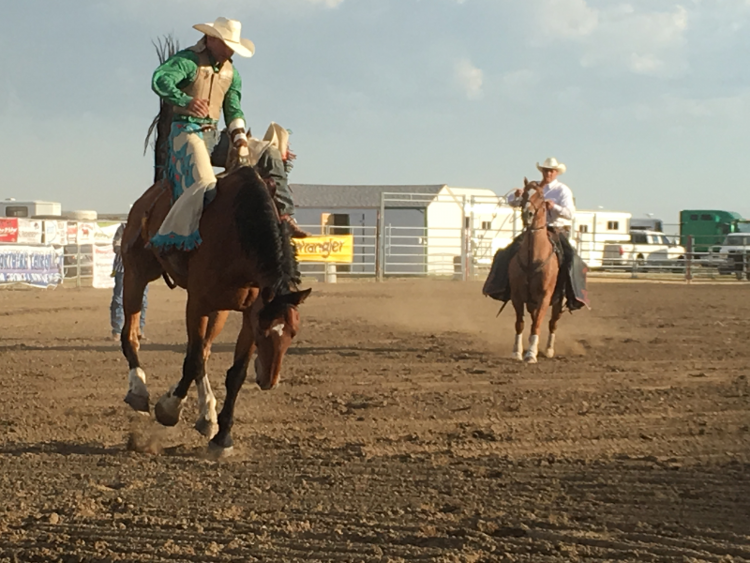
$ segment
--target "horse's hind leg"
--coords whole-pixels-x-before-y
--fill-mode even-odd
[[[207,374],[204,369],[203,377],[195,380],[198,396],[199,416],[195,424],[195,429],[204,436],[210,439],[218,432],[218,420],[216,410],[216,400],[211,388]],[[220,333],[225,323],[229,313],[228,311],[220,311],[211,314],[208,318],[208,324],[204,344],[203,356],[204,366],[207,364],[211,351],[212,342]]]
[[[184,360],[182,379],[160,398],[155,407],[155,415],[158,422],[166,426],[175,426],[179,421],[180,415],[190,386],[193,382],[202,380],[205,375],[204,350],[204,345],[208,322],[208,316],[201,314],[196,300],[188,297],[186,321],[188,332],[188,340],[187,353]]]
[[[128,390],[124,401],[135,410],[145,414],[149,414],[149,394],[146,384],[146,374],[140,366],[138,351],[140,347],[139,338],[139,323],[144,291],[147,285],[147,280],[141,278],[136,270],[126,268],[123,278],[123,309],[125,320],[121,336],[121,347],[129,365]]]
[[[253,326],[250,309],[246,309],[243,313],[243,324],[236,344],[233,365],[227,372],[226,379],[226,395],[223,406],[218,418],[219,422],[219,431],[209,443],[209,449],[217,458],[231,453],[233,446],[231,431],[234,420],[234,409],[238,394],[246,378],[249,363],[255,344]]]
[[[545,354],[547,358],[553,358],[555,354],[554,346],[555,344],[555,335],[558,321],[561,318],[563,305],[562,299],[561,299],[553,303],[551,316],[549,324],[549,335]]]

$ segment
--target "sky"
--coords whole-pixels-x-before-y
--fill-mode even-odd
[[[170,32],[187,48],[202,36],[191,27],[222,16],[242,21],[243,36],[254,41],[257,51],[251,59],[234,58],[243,81],[243,110],[253,131],[260,136],[272,120],[292,130],[291,145],[298,157],[290,182],[324,184],[440,184],[491,189],[502,195],[539,175],[534,164],[552,155],[569,167],[560,179],[573,189],[578,209],[606,209],[676,223],[681,208],[729,209],[750,218],[750,198],[741,183],[750,132],[750,0],[411,0],[0,0],[0,45],[6,55],[0,59],[0,111],[2,122],[0,199],[61,201],[65,210],[94,209],[102,213],[124,212],[152,182],[152,153],[143,154],[144,135],[159,105],[149,85],[158,62],[152,43]]]

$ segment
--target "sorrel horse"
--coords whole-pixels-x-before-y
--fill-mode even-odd
[[[548,308],[552,304],[552,312],[549,324],[549,338],[546,350],[547,357],[553,357],[555,334],[557,323],[562,313],[563,303],[562,296],[555,296],[555,292],[560,265],[558,255],[547,228],[547,211],[542,188],[537,182],[529,182],[525,178],[522,200],[522,216],[525,229],[519,250],[509,264],[509,279],[511,290],[511,298],[516,314],[516,333],[513,351],[513,358],[531,363],[537,363],[539,333]],[[528,310],[532,320],[529,347],[523,355],[524,307]]]
[[[283,357],[300,326],[298,307],[309,295],[311,290],[299,291],[297,287],[299,274],[289,226],[280,220],[273,200],[265,183],[252,167],[239,168],[218,181],[215,198],[205,209],[200,220],[201,246],[188,254],[162,255],[147,244],[171,208],[172,187],[163,177],[167,154],[165,146],[172,117],[171,107],[163,104],[152,128],[157,130],[155,151],[156,181],[132,206],[124,232],[122,250],[124,270],[123,299],[125,322],[121,338],[122,350],[129,363],[129,388],[124,401],[138,412],[149,413],[149,394],[138,356],[139,344],[138,329],[142,296],[147,284],[161,277],[172,287],[179,286],[187,290],[186,320],[188,341],[181,379],[155,405],[156,420],[167,426],[176,426],[190,386],[194,381],[197,385],[200,414],[195,426],[200,433],[210,438],[209,447],[219,455],[229,453],[233,445],[231,433],[237,396],[245,380],[252,352],[258,350],[254,365],[256,383],[264,390],[272,389],[278,383]],[[221,412],[216,416],[216,401],[207,378],[206,367],[212,344],[232,310],[242,312],[242,326],[235,346],[234,363],[226,373],[226,396]]]

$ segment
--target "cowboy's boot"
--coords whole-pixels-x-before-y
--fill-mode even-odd
[[[281,220],[286,222],[290,225],[292,233],[292,238],[305,238],[311,235],[300,228],[294,219],[291,215],[282,215]]]

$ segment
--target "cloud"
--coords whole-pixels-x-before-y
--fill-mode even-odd
[[[580,64],[584,67],[604,67],[625,69],[636,74],[666,77],[682,76],[687,70],[686,34],[690,19],[688,10],[679,4],[668,10],[638,7],[626,2],[604,8],[594,8],[585,0],[535,0],[536,25],[544,31],[542,38],[553,41],[568,41],[580,48]]]
[[[454,76],[458,85],[465,93],[468,99],[473,100],[477,100],[482,98],[484,94],[483,89],[483,71],[475,66],[469,59],[462,59],[456,62],[454,69]]]
[[[589,7],[586,0],[543,0],[537,3],[537,15],[541,27],[549,37],[572,38],[586,36],[592,33],[598,25],[598,11]]]

